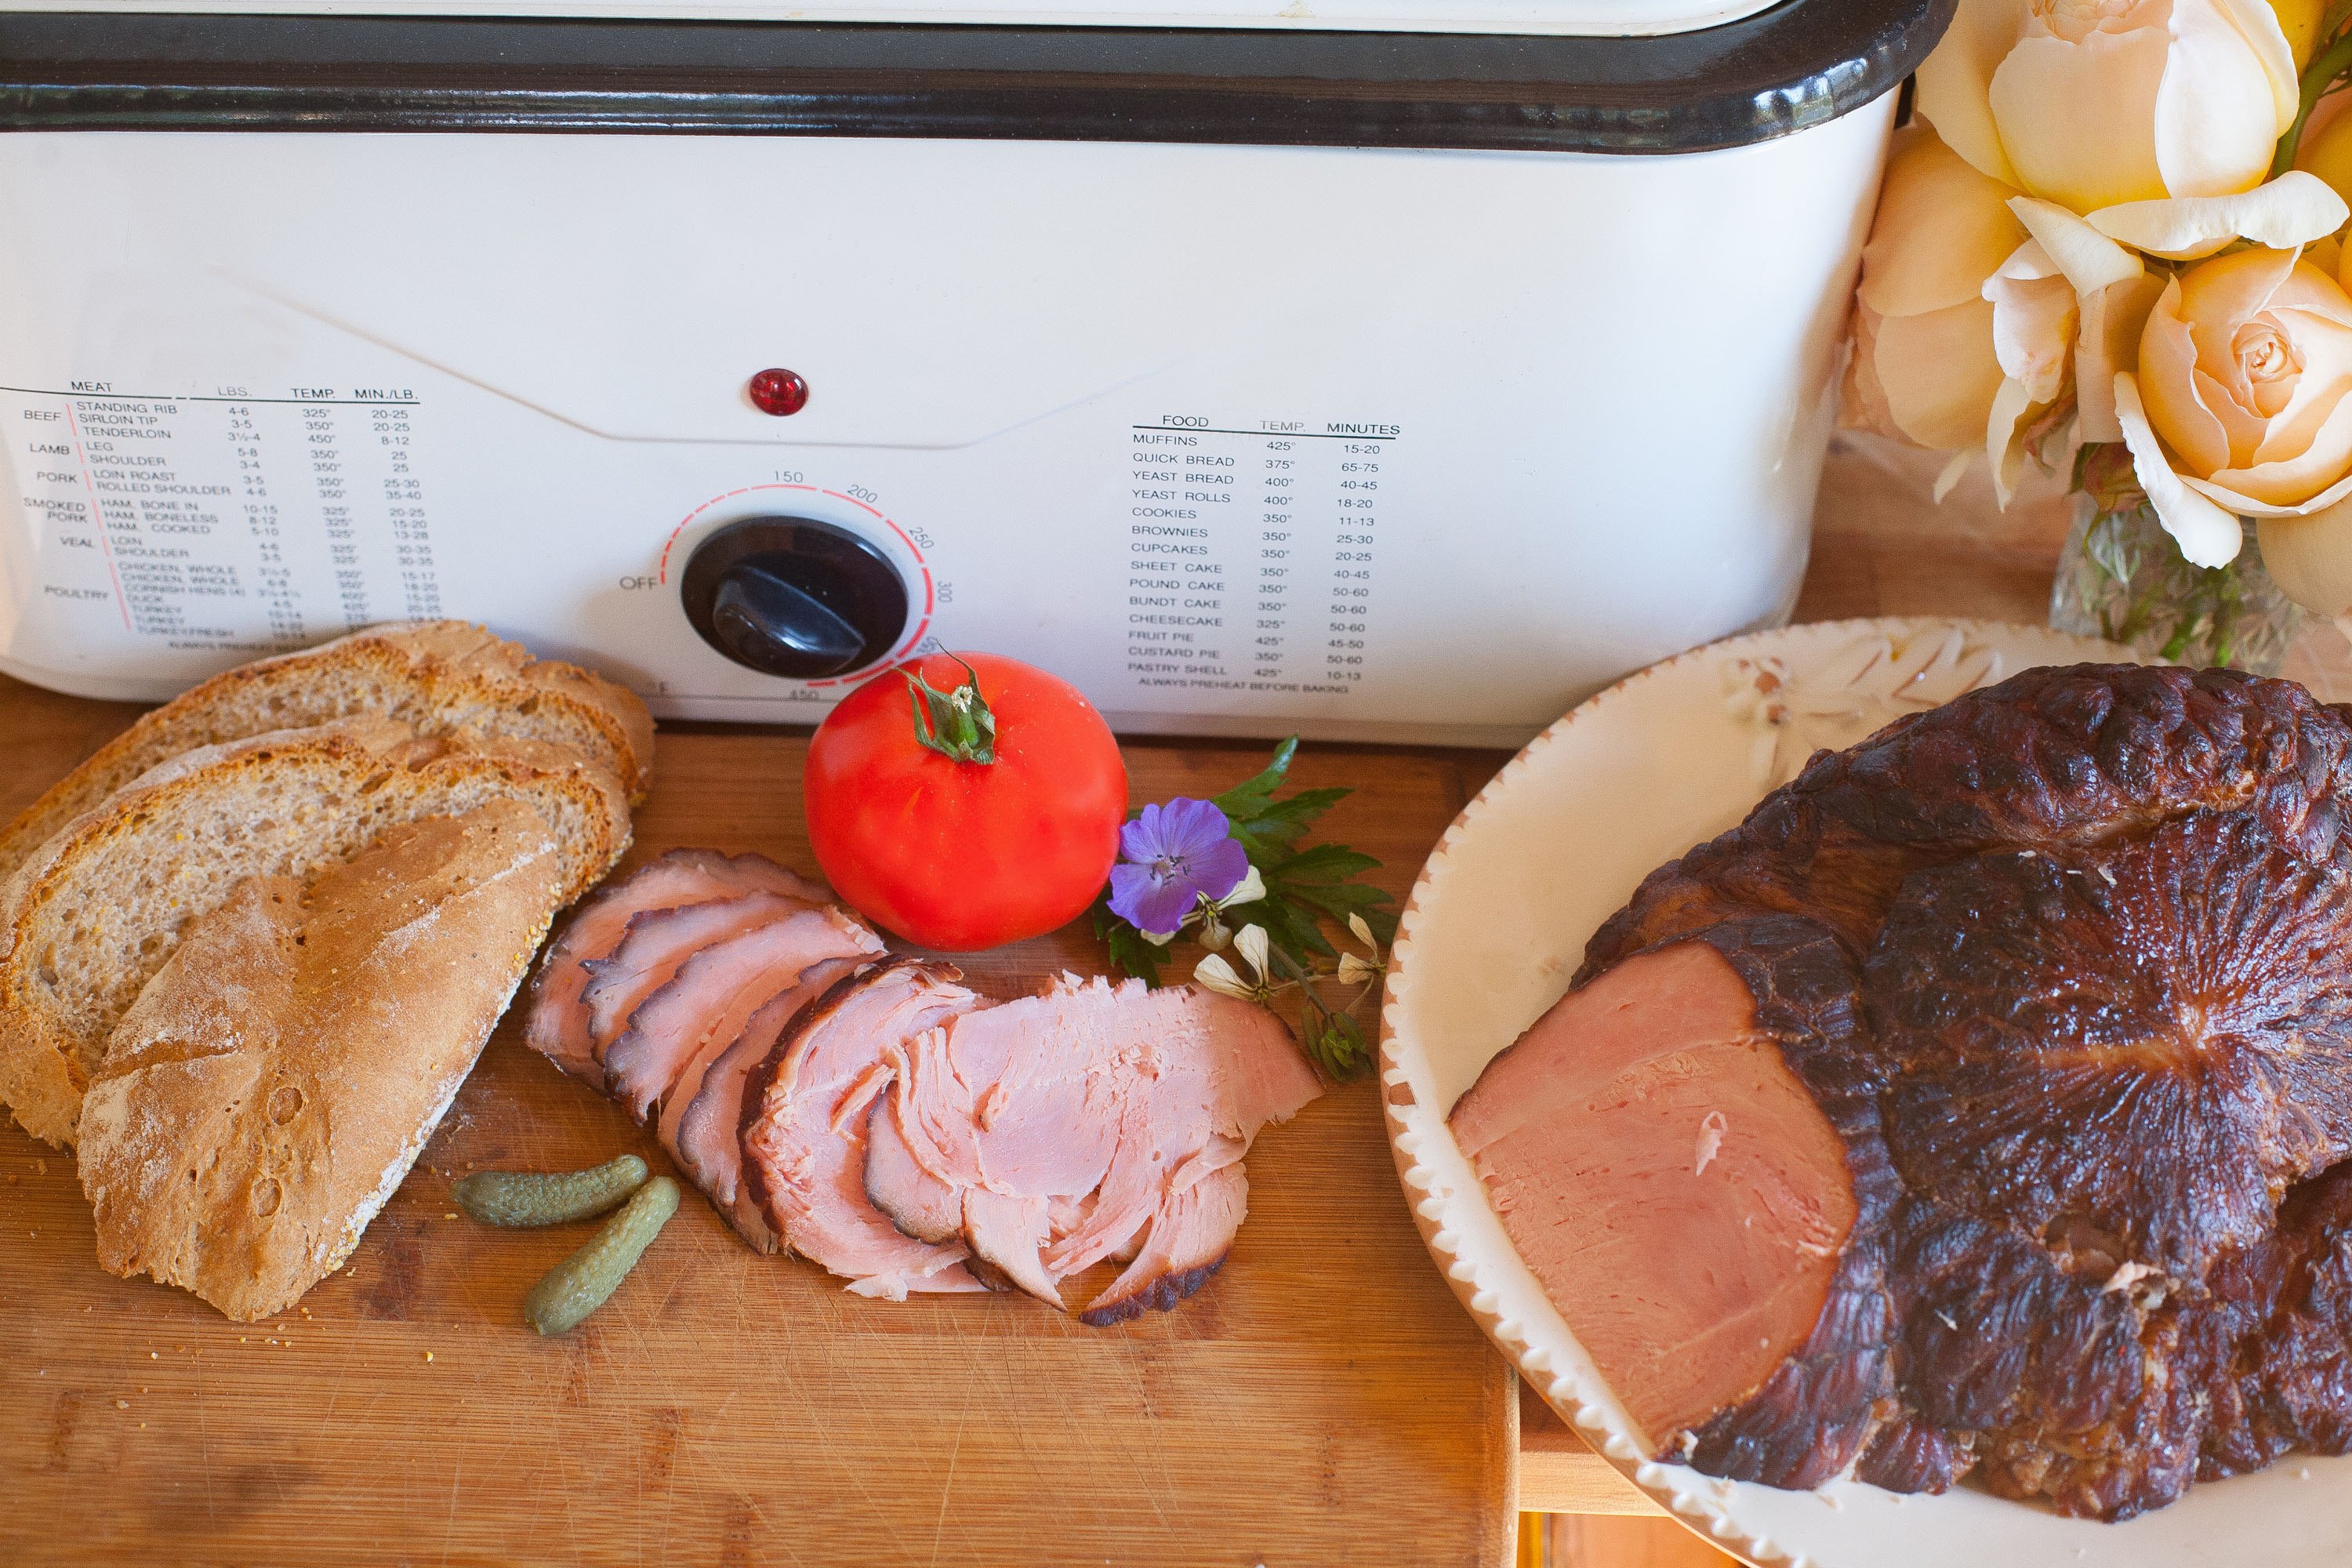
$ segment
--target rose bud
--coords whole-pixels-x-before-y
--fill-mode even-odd
[[[2122,203],[2241,193],[2261,184],[2298,108],[2298,71],[2277,12],[2252,0],[1962,0],[1954,26],[1920,71],[1919,109],[1951,146],[1985,174],[2084,214]]]

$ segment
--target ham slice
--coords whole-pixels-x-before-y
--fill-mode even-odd
[[[803,971],[793,985],[761,1006],[730,1044],[689,1068],[664,1106],[659,1137],[681,1167],[751,1245],[764,1253],[777,1250],[777,1239],[741,1180],[741,1126],[749,1074],[764,1060],[800,1012],[857,965],[856,955],[821,959]]]
[[[793,986],[804,970],[822,961],[880,949],[872,933],[830,907],[793,910],[691,952],[670,977],[630,1015],[627,1026],[602,1053],[611,1091],[642,1123],[702,1052],[725,1049],[766,1003]],[[740,904],[771,897],[753,894]]]
[[[744,1183],[771,1228],[790,1247],[851,1281],[852,1292],[902,1300],[911,1292],[972,1290],[985,1288],[963,1265],[969,1250],[960,1245],[937,1245],[903,1234],[868,1201],[864,1188],[867,1131],[876,1103],[894,1075],[888,1058],[908,1037],[981,1005],[953,969],[892,956],[841,980],[800,1013],[747,1083],[741,1138]]]
[[[1147,1310],[1169,1310],[1195,1291],[1221,1268],[1246,1211],[1246,1178],[1242,1165],[1235,1163],[1219,1167],[1187,1187],[1171,1194],[1152,1221],[1149,1238],[1130,1265],[1079,1317],[1088,1326],[1102,1327],[1139,1317]]]
[[[960,1237],[963,1224],[963,1206],[958,1188],[929,1174],[915,1159],[898,1125],[895,1097],[878,1098],[869,1117],[868,1147],[863,1177],[868,1200],[905,1235],[931,1243],[950,1242]]]
[[[676,849],[651,859],[627,877],[606,886],[581,906],[550,946],[531,983],[531,1004],[524,1040],[566,1072],[603,1089],[604,1075],[594,1056],[582,994],[592,978],[587,964],[608,956],[622,942],[631,917],[650,910],[676,908],[765,891],[819,904],[830,897],[824,889],[761,855],[729,856],[706,849]]]
[[[581,996],[587,1014],[592,1055],[605,1064],[612,1045],[628,1029],[638,1008],[667,984],[690,958],[704,950],[814,907],[795,898],[763,891],[676,909],[646,910],[629,919],[623,941],[608,957],[587,963],[591,977]]]
[[[1630,1413],[1653,1436],[1686,1431],[1755,1392],[1805,1342],[1822,1314],[1857,1208],[1845,1153],[1834,1127],[1763,1027],[1748,984],[1716,947],[1692,940],[1638,953],[1567,994],[1486,1068],[1449,1117],[1457,1141],[1486,1187],[1506,1231],[1552,1300],[1568,1305],[1577,1336]]]
[[[964,1242],[985,1268],[1058,1307],[1057,1280],[1144,1241],[1134,1265],[1097,1306],[1109,1322],[1181,1299],[1214,1271],[1246,1209],[1237,1165],[1261,1125],[1288,1117],[1319,1094],[1321,1087],[1278,1023],[1261,1009],[1191,987],[1162,990],[1064,976],[1038,996],[956,1016],[943,1026],[908,1036],[893,1055],[889,1104],[874,1115],[865,1184],[873,1205],[912,1235],[937,1237],[948,1215],[959,1215]]]

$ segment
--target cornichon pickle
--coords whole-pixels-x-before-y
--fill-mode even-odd
[[[458,1207],[476,1221],[501,1226],[541,1226],[590,1217],[610,1210],[640,1188],[647,1180],[648,1167],[642,1158],[632,1152],[584,1172],[559,1173],[482,1172],[464,1177],[451,1188]]]
[[[534,1287],[525,1302],[525,1318],[542,1336],[565,1332],[585,1319],[610,1297],[678,1206],[679,1194],[677,1183],[665,1175],[646,1182],[588,1244],[554,1268]]]

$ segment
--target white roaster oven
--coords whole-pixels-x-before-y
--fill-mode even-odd
[[[667,717],[809,722],[863,675],[919,647],[992,648],[1064,673],[1125,731],[1513,742],[1628,669],[1791,610],[1833,408],[1837,347],[1900,87],[1949,17],[1944,0],[821,0],[815,4],[0,4],[0,670],[64,692],[159,700],[226,666],[390,617],[459,616],[628,680]]]

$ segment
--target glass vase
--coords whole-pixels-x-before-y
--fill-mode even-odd
[[[2226,566],[2207,569],[2188,563],[2146,500],[2105,508],[2091,493],[2076,492],[2073,522],[2053,586],[2049,624],[2055,630],[2105,638],[2167,659],[2195,666],[2226,666],[2265,677],[2278,674],[2300,626],[2301,611],[2278,587],[2263,565],[2256,531],[2249,526],[2239,555]]]

